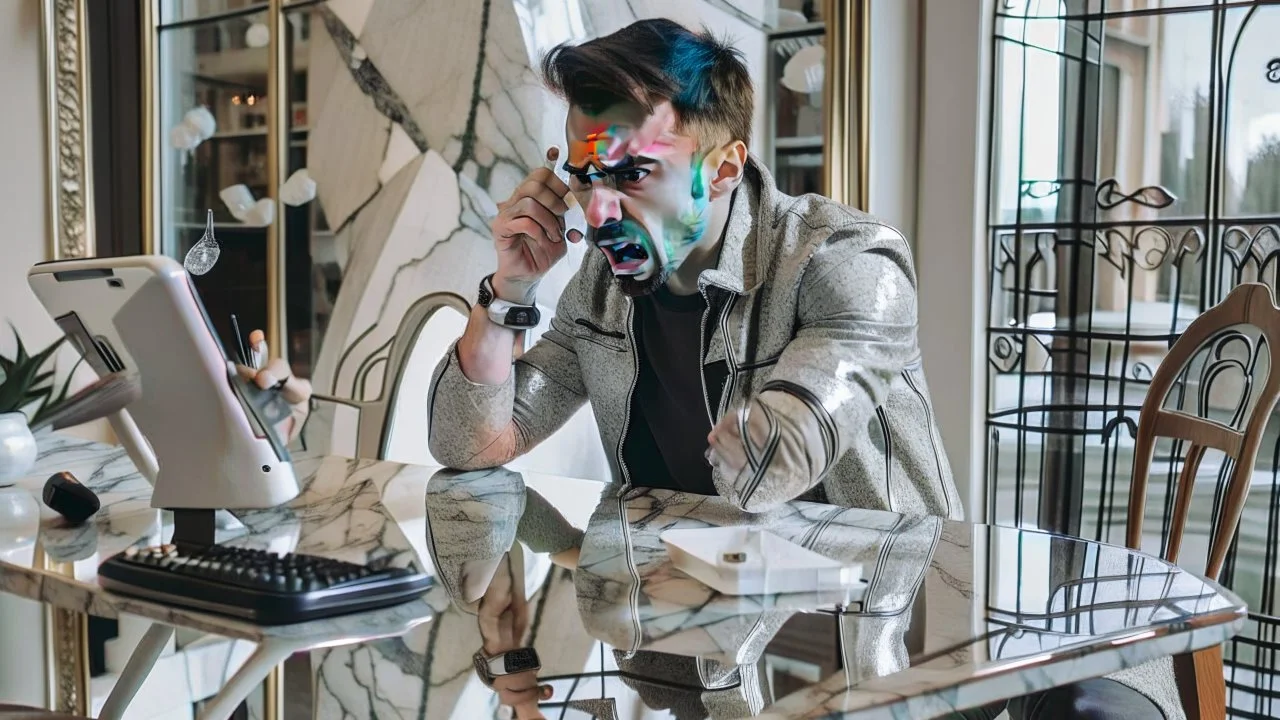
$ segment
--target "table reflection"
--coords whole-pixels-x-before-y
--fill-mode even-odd
[[[755,715],[776,703],[791,713],[828,704],[857,705],[854,695],[923,679],[1000,674],[1049,663],[1054,654],[1134,640],[1163,633],[1194,616],[1238,613],[1238,606],[1212,584],[1126,549],[1037,533],[865,510],[796,502],[765,514],[746,515],[717,499],[658,490],[604,488],[584,531],[580,531],[516,472],[495,470],[474,473],[440,472],[430,479],[426,501],[431,558],[453,605],[475,615],[489,587],[508,582],[502,574],[512,556],[542,558],[542,575],[525,574],[532,620],[518,641],[546,654],[537,682],[551,689],[536,709],[517,710],[517,717],[616,717],[718,718]],[[723,595],[674,568],[659,537],[665,530],[732,525],[755,525],[831,558],[863,565],[862,582],[845,591],[743,596]]]
[[[310,648],[317,717],[495,717],[504,699],[478,677],[472,660],[477,650],[532,646],[542,667],[511,690],[551,689],[527,698],[524,716],[645,718],[792,717],[938,716],[958,707],[977,707],[1222,642],[1241,627],[1245,609],[1232,593],[1166,563],[1127,549],[1033,532],[801,502],[751,516],[716,498],[656,490],[630,490],[564,477],[497,469],[463,473],[394,463],[300,454],[295,460],[303,494],[285,507],[241,513],[223,541],[242,546],[319,554],[363,563],[419,564],[438,580],[422,600],[388,611],[267,629],[225,618],[134,601],[105,593],[95,584],[98,561],[131,545],[162,542],[173,530],[121,453],[69,444],[51,461],[85,479],[104,503],[92,522],[69,528],[55,516],[42,517],[33,542],[28,523],[9,530],[0,583],[5,592],[107,617],[125,613],[219,635]],[[747,596],[723,596],[673,568],[660,538],[665,529],[756,526],[829,557],[861,564],[863,582],[844,591]],[[74,567],[74,579],[50,571],[37,557]],[[45,469],[17,486],[36,494]]]

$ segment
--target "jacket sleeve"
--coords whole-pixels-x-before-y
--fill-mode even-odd
[[[451,468],[467,470],[500,466],[527,452],[560,428],[587,400],[572,339],[563,329],[561,318],[573,317],[570,306],[574,301],[576,285],[583,281],[580,269],[563,293],[549,328],[527,352],[515,361],[506,381],[500,385],[484,385],[472,382],[462,372],[457,355],[457,342],[452,345],[434,373],[428,399],[429,415],[428,438],[430,451],[437,461]]]
[[[796,335],[783,351],[774,372],[748,405],[737,437],[747,436],[744,466],[716,474],[718,490],[742,508],[754,513],[796,498],[816,485],[848,448],[856,433],[864,433],[874,412],[886,401],[894,378],[917,356],[917,301],[914,273],[905,239],[893,229],[874,223],[834,236],[816,252],[802,276],[799,289]]]

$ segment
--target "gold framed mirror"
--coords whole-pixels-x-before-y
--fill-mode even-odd
[[[41,0],[44,63],[46,138],[48,164],[49,260],[95,256],[95,245],[92,220],[93,204],[89,110],[89,78],[87,66],[87,25],[85,0]]]

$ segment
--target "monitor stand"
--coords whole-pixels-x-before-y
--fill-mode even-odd
[[[215,545],[217,527],[217,511],[209,509],[178,509],[172,511],[174,515],[174,530],[171,542],[181,548],[201,548]]]

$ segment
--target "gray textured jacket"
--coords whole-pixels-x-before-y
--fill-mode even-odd
[[[821,196],[789,197],[778,190],[769,172],[752,158],[733,202],[718,266],[701,274],[699,285],[709,307],[704,320],[704,365],[723,360],[730,372],[721,393],[703,393],[712,425],[729,409],[744,407],[748,400],[771,397],[771,420],[787,430],[764,462],[776,466],[770,480],[744,493],[717,473],[713,479],[722,493],[749,511],[761,510],[808,493],[837,505],[962,518],[963,510],[935,422],[917,343],[917,296],[909,245],[900,233],[873,218]],[[454,346],[436,369],[430,392],[429,447],[439,462],[462,470],[507,463],[557,431],[584,402],[590,400],[615,480],[626,486],[646,483],[627,469],[622,458],[639,358],[633,338],[633,302],[616,287],[602,254],[590,251],[561,297],[549,330],[517,362],[505,385],[488,386],[471,383],[461,372]]]

